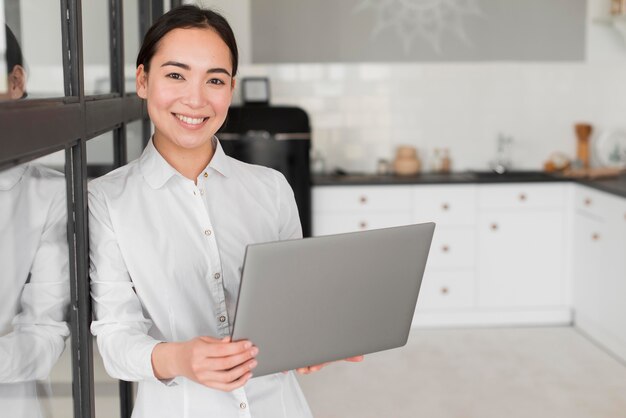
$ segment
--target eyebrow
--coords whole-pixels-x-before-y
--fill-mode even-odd
[[[167,61],[160,66],[162,67],[169,66],[173,66],[178,67],[184,69],[188,71],[192,69],[191,68],[190,66],[186,64],[174,61]],[[231,75],[226,69],[222,68],[211,68],[207,70],[207,73],[220,73],[228,75],[230,77]]]

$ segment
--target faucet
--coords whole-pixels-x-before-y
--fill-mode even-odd
[[[495,172],[499,174],[503,174],[510,170],[512,164],[510,157],[510,149],[512,145],[513,141],[513,137],[502,133],[499,133],[497,137],[497,147],[496,158],[490,162],[490,168]]]

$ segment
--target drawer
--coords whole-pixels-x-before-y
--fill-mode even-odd
[[[558,183],[536,184],[538,183],[515,183],[503,185],[480,185],[478,188],[478,202],[479,208],[496,209],[505,208],[509,209],[536,208],[558,208],[565,207],[566,199],[566,185]]]
[[[322,212],[313,214],[313,235],[315,236],[360,231],[411,224],[410,213],[407,211],[394,211],[392,212],[364,213],[362,214],[339,212],[341,213]]]
[[[429,255],[428,264],[429,269],[454,269],[466,267],[471,267],[475,265],[475,258],[476,240],[475,229],[470,227],[464,228],[452,228],[441,227],[437,226],[434,235]]]
[[[475,284],[473,271],[467,270],[453,272],[426,272],[424,276],[416,308],[418,311],[422,310],[460,308],[470,308],[475,306]]]
[[[410,210],[411,199],[410,201],[411,186],[317,186],[313,188],[312,196],[313,200],[313,212],[339,211],[343,212],[366,211],[387,211]]]
[[[415,186],[413,189],[412,199],[413,219],[415,223],[434,221],[438,226],[451,225],[471,225],[475,223],[476,213],[476,185],[451,185],[449,186]]]
[[[593,218],[599,220],[611,222],[626,222],[626,199],[615,195],[584,186],[577,186],[574,196],[574,207],[576,212]]]

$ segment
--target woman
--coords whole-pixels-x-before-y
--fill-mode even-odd
[[[134,417],[307,417],[311,414],[293,373],[273,375],[251,380],[258,349],[249,341],[231,342],[228,337],[238,291],[240,271],[246,244],[301,237],[301,229],[293,193],[284,177],[274,170],[242,163],[226,156],[214,135],[224,121],[231,101],[238,61],[235,39],[229,24],[219,14],[192,6],[184,6],[172,10],[158,20],[147,33],[137,59],[137,94],[147,101],[148,113],[155,127],[154,136],[139,159],[90,183],[91,278],[95,317],[92,327],[107,370],[115,378],[140,382]],[[299,369],[303,373],[319,370],[322,365]]]

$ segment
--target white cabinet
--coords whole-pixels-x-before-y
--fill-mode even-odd
[[[574,197],[575,223],[573,258],[574,262],[573,275],[573,301],[576,325],[622,358],[626,360],[626,207],[626,199],[622,198],[582,186],[578,186]]]
[[[565,305],[564,292],[566,251],[565,250],[565,223],[564,216],[566,208],[565,186],[557,183],[547,184],[516,183],[504,185],[482,185],[479,190],[478,249],[478,273],[479,283],[478,306],[486,308],[539,308],[561,306]]]
[[[319,186],[313,188],[313,235],[316,236],[374,229],[410,224],[410,212],[410,186]]]
[[[626,361],[626,199],[583,186],[564,183],[508,183],[494,184],[387,186],[333,186],[315,187],[313,191],[313,232],[319,235],[433,221],[437,223],[414,320],[416,326],[459,325],[561,324],[570,322],[573,307],[575,325]],[[571,283],[572,299],[568,296]]]
[[[476,291],[475,268],[475,251],[476,185],[432,185],[414,186],[412,193],[412,223],[435,221],[436,227],[417,305],[416,322],[420,321],[420,314],[429,312],[466,310],[475,306]]]

